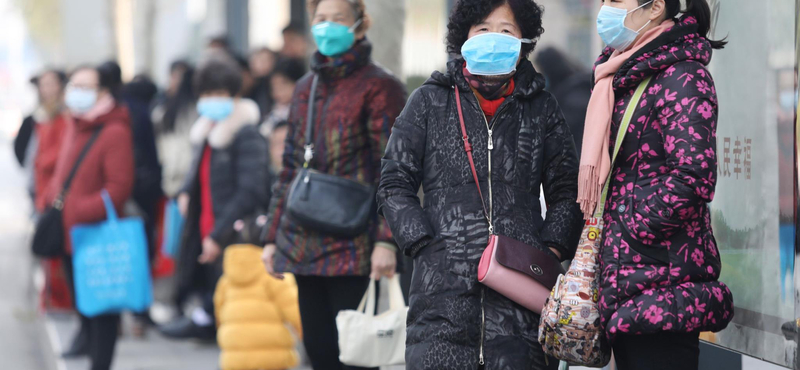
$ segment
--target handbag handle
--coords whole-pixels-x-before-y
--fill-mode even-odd
[[[594,218],[599,218],[603,217],[606,199],[607,199],[608,192],[613,173],[613,165],[615,162],[618,154],[631,122],[635,110],[638,106],[644,93],[652,78],[652,75],[641,82],[637,88],[627,107],[622,121],[616,137],[614,150],[608,177],[605,182],[601,197],[598,202],[594,216]]]
[[[396,274],[388,280],[389,291],[389,295],[390,309],[393,310],[399,309],[405,307],[405,300],[402,291],[398,275]]]
[[[84,146],[78,156],[69,173],[63,182],[61,190],[52,203],[53,208],[59,210],[63,209],[65,197],[68,191],[80,165],[90,149],[99,136],[103,126],[102,125],[94,130],[91,137]]]
[[[370,278],[370,282],[366,291],[357,309],[358,312],[363,312],[368,315],[373,316],[375,315],[376,295],[375,293],[376,287],[375,285],[376,281]]]
[[[111,224],[116,224],[118,220],[118,216],[113,203],[109,194],[105,188],[101,192],[101,196],[103,200],[104,206],[106,210],[107,215],[107,219]]]
[[[460,126],[464,145],[464,149],[467,155],[474,181],[478,190],[485,216],[489,224],[490,234],[493,234],[493,226],[491,216],[486,206],[480,185],[476,169],[474,162],[472,145],[470,144],[468,135],[466,130],[461,103],[460,94],[458,87],[455,87],[456,102]]]
[[[404,299],[398,275],[396,274],[388,280],[390,310],[400,309],[405,307],[405,299]],[[367,289],[357,309],[358,312],[362,312],[370,316],[375,316],[376,300],[377,300],[376,293],[376,280],[371,279]]]
[[[314,113],[314,109],[316,102],[316,92],[318,84],[319,76],[318,74],[314,74],[309,95],[307,115],[306,120],[305,144],[304,161],[304,168],[308,168],[309,164],[313,158],[313,150],[314,146],[313,141]]]

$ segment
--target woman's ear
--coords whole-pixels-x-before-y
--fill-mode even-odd
[[[367,32],[371,25],[371,18],[366,14],[365,13],[361,19],[362,21],[360,25],[356,28],[355,32],[355,36],[356,40],[360,40],[364,38],[365,37]]]
[[[651,6],[651,13],[649,19],[655,22],[655,21],[664,20],[666,13],[666,4],[665,0],[655,0]]]

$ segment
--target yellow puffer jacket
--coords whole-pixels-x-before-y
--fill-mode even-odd
[[[297,286],[293,276],[287,275],[283,281],[270,277],[266,272],[260,258],[262,249],[251,245],[233,245],[226,248],[223,265],[223,277],[219,280],[215,293],[214,300],[218,324],[218,342],[221,349],[220,366],[222,370],[275,370],[288,369],[297,366],[298,358],[293,338],[286,324],[290,324],[300,337],[301,333],[300,316],[298,306]]]

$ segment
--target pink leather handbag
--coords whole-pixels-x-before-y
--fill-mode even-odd
[[[564,269],[556,258],[545,251],[521,242],[509,237],[495,234],[492,221],[491,190],[491,178],[489,178],[489,189],[490,205],[488,210],[484,201],[477,174],[472,153],[472,148],[466,130],[461,106],[459,90],[455,88],[456,100],[465,149],[469,162],[474,180],[477,187],[489,226],[490,237],[489,242],[481,257],[478,269],[478,281],[524,307],[540,315],[547,299],[560,274],[564,273]],[[491,175],[491,153],[493,148],[490,129],[488,161]]]

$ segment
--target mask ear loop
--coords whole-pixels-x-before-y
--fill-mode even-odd
[[[359,18],[354,24],[354,25],[349,28],[349,32],[354,32],[362,23],[363,18]]]
[[[626,19],[628,15],[650,4],[654,2],[656,0],[652,0],[630,11],[626,14]],[[652,22],[652,20],[648,20],[648,22],[635,32],[638,34],[639,33]]]

